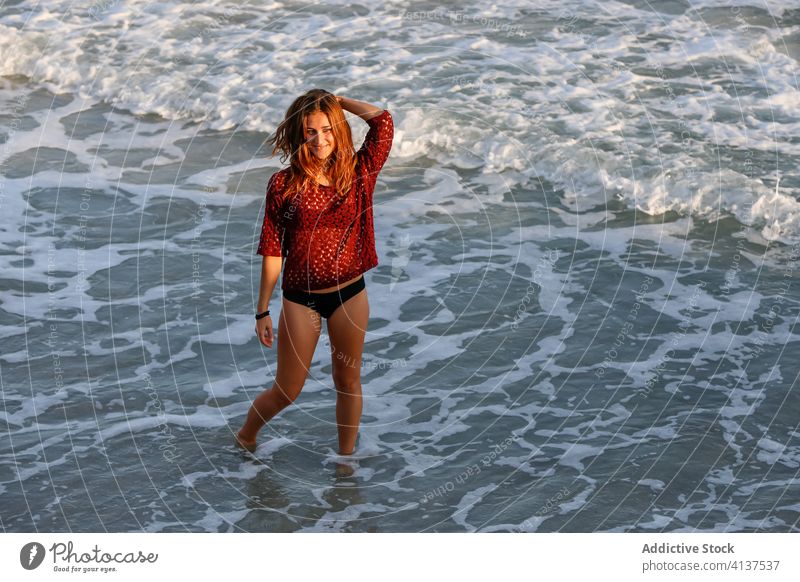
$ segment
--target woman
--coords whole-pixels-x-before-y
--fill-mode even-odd
[[[336,414],[340,455],[349,455],[354,451],[362,409],[361,358],[370,309],[363,274],[378,264],[373,228],[372,201],[377,175],[387,159],[392,144],[394,129],[391,113],[369,104],[315,88],[293,101],[272,139],[273,153],[283,151],[282,162],[290,156],[290,166],[271,175],[266,192],[266,209],[257,253],[263,255],[255,333],[264,346],[273,347],[273,327],[267,306],[283,266],[281,313],[278,324],[277,369],[274,385],[254,399],[245,423],[236,436],[237,445],[251,452],[256,449],[256,435],[266,422],[296,399],[303,387],[320,334],[322,317],[326,319],[333,367],[333,382],[337,393]],[[343,109],[367,121],[369,129],[361,148],[355,153],[350,128]]]

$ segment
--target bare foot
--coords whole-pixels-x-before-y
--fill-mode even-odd
[[[245,441],[237,434],[235,437],[235,441],[237,446],[250,452],[254,452],[256,449],[256,441]]]
[[[353,475],[355,471],[354,467],[344,463],[337,463],[336,466],[335,473],[336,477],[343,478],[349,477]]]

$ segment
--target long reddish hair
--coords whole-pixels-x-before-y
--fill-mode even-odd
[[[285,162],[286,158],[290,158],[289,174],[285,191],[287,198],[292,192],[303,192],[316,175],[321,172],[329,176],[337,194],[344,196],[349,192],[354,178],[356,159],[350,126],[338,101],[334,95],[322,89],[312,89],[296,99],[287,110],[284,119],[277,128],[275,134],[268,142],[273,143],[272,156],[281,151],[281,162]],[[330,123],[335,142],[333,150],[326,160],[320,160],[311,152],[305,139],[304,124],[305,116],[315,112],[321,112],[326,114]]]

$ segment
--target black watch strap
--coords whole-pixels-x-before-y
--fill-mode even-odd
[[[255,317],[256,320],[262,319],[262,318],[267,316],[270,315],[270,311],[268,310],[266,310],[266,311],[260,314],[256,314]]]

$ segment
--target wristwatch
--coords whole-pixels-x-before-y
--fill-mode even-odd
[[[262,319],[262,318],[267,316],[270,315],[270,312],[268,308],[267,310],[260,314],[256,314],[255,317],[256,320]]]

